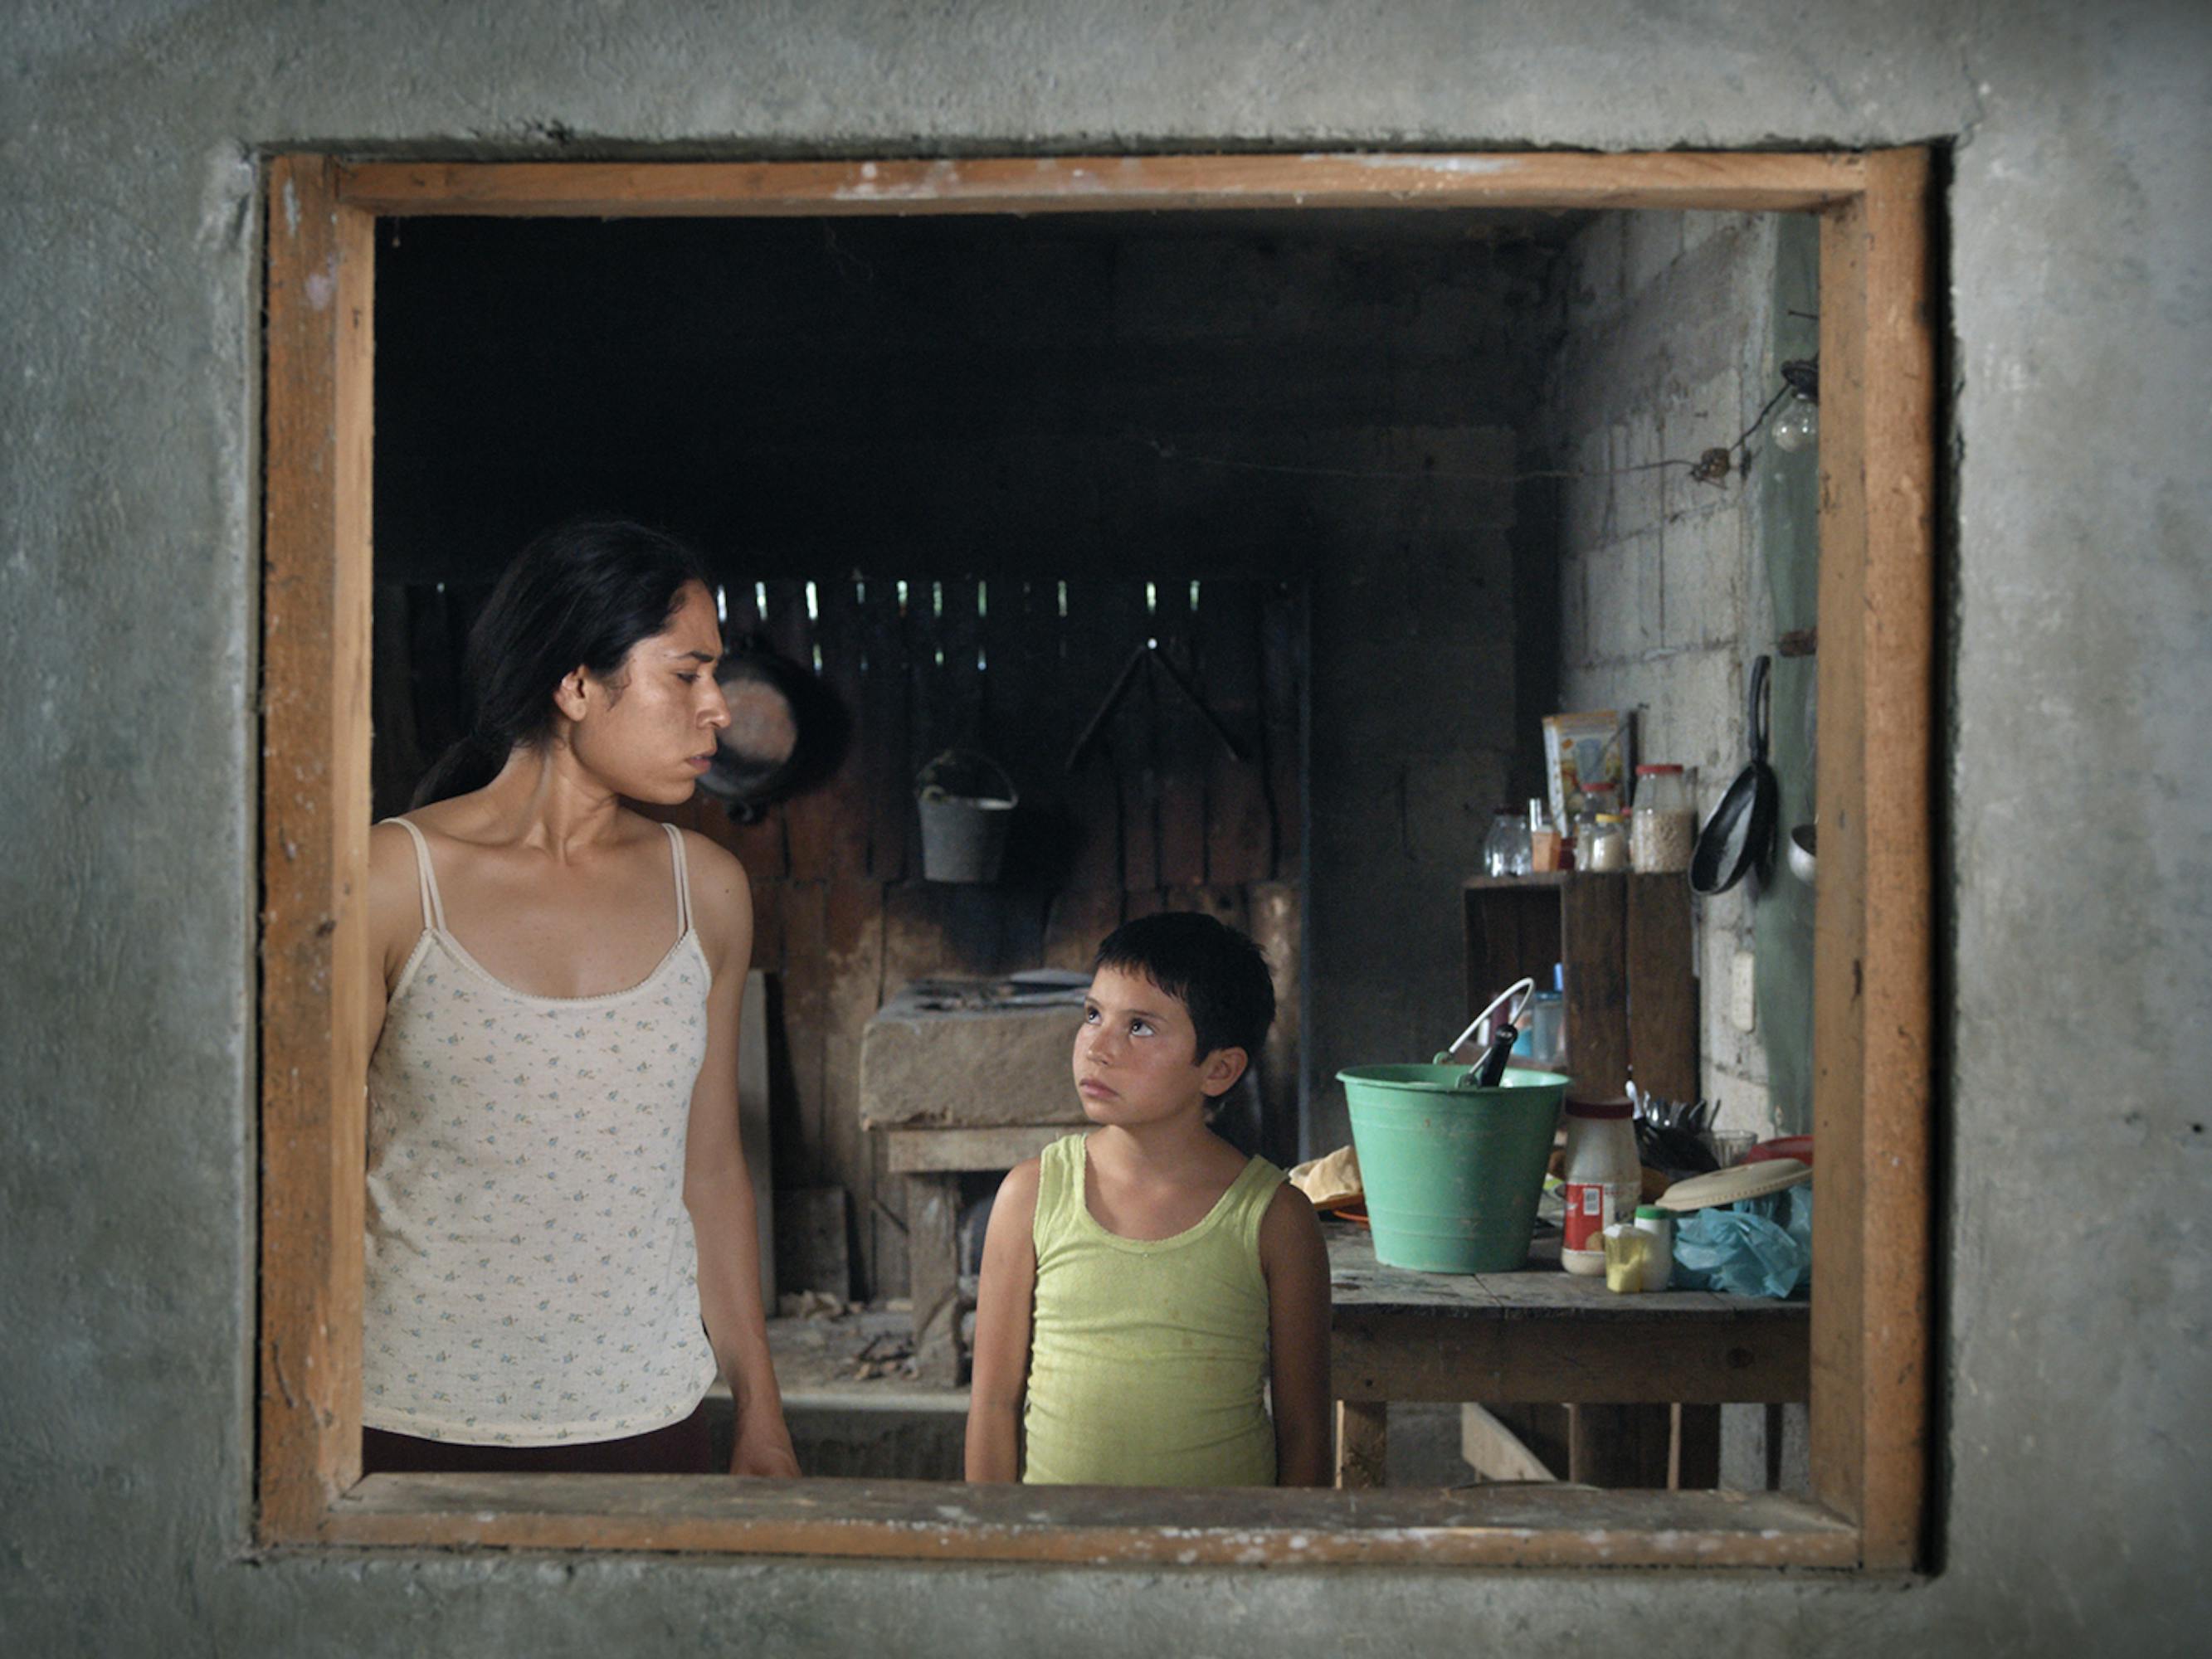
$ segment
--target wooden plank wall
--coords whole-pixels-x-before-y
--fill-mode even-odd
[[[775,1175],[779,1189],[837,1185],[849,1192],[861,1294],[902,1294],[907,1279],[903,1185],[858,1125],[859,1047],[863,1026],[887,995],[919,976],[1085,966],[1099,938],[1124,918],[1165,908],[1204,908],[1254,933],[1276,969],[1282,1012],[1258,1071],[1261,1149],[1281,1160],[1296,1146],[1304,612],[1302,586],[1245,579],[1200,581],[1159,580],[993,581],[924,576],[728,582],[723,590],[730,637],[754,634],[824,676],[854,717],[853,739],[841,768],[823,786],[741,824],[704,795],[666,816],[731,848],[747,866],[757,907],[755,963],[774,974]],[[378,589],[375,659],[377,812],[400,811],[422,769],[459,732],[459,651],[484,590],[422,586]],[[1022,795],[1001,882],[984,888],[925,882],[913,779],[932,756],[950,746],[982,750],[1013,774]],[[1157,665],[1139,671],[1081,766],[1067,769],[1068,753],[1136,651],[1150,640],[1178,667],[1246,752],[1238,760]]]

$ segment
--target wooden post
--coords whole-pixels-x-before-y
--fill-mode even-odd
[[[1929,317],[1927,154],[1914,149],[1869,155],[1867,192],[1825,213],[1821,236],[1820,551],[1818,794],[1822,817],[1814,955],[1814,1123],[1820,1179],[1814,1222],[1810,1446],[1813,1486],[1822,1499],[1862,1523],[1866,1565],[1904,1569],[1917,1562],[1926,1481],[1929,1112],[1932,993],[1930,757],[1933,742],[1933,362]]]
[[[1626,878],[1626,945],[1629,1056],[1638,1090],[1669,1100],[1691,1101],[1699,1097],[1698,989],[1694,975],[1690,891],[1686,878],[1678,874],[1632,874]]]
[[[1336,1402],[1336,1486],[1340,1488],[1375,1488],[1385,1485],[1388,1442],[1388,1404],[1380,1401],[1358,1401],[1340,1400]]]
[[[961,1372],[957,1226],[960,1194],[958,1174],[933,1172],[907,1175],[908,1221],[915,1374],[918,1381],[928,1385],[957,1386]]]
[[[337,202],[336,164],[321,158],[279,158],[270,166],[266,212],[267,410],[263,621],[261,1041],[263,1097],[258,1530],[268,1543],[313,1538],[331,1501],[359,1479],[365,1129],[364,994],[369,972],[365,908],[368,812],[372,222]]]
[[[1721,1407],[1716,1404],[1677,1403],[1670,1407],[1672,1418],[1667,1483],[1669,1490],[1708,1490],[1719,1486]]]

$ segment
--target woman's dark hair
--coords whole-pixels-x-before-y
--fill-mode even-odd
[[[581,665],[603,681],[617,676],[635,644],[665,630],[690,582],[712,586],[701,558],[689,545],[663,532],[619,519],[583,519],[563,523],[539,535],[509,564],[471,629],[465,658],[465,680],[472,710],[470,733],[442,755],[417,785],[411,805],[417,807],[482,787],[498,774],[514,748],[541,741],[554,724],[553,692],[563,677]]]
[[[1183,1002],[1195,1031],[1197,1060],[1220,1048],[1238,1048],[1255,1060],[1276,1011],[1275,994],[1266,959],[1252,939],[1210,915],[1197,912],[1162,912],[1130,921],[1111,933],[1100,945],[1091,971],[1110,968],[1142,975],[1164,994]]]

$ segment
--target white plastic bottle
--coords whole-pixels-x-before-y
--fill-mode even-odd
[[[1640,1194],[1642,1176],[1628,1102],[1625,1099],[1570,1100],[1566,1103],[1567,1132],[1563,1181],[1565,1212],[1560,1261],[1567,1272],[1587,1275],[1602,1275],[1607,1266],[1601,1233],[1613,1222],[1633,1222]]]

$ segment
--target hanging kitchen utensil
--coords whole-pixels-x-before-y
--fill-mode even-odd
[[[1771,848],[1778,811],[1778,786],[1767,763],[1770,658],[1763,653],[1755,659],[1749,689],[1747,718],[1752,743],[1751,761],[1730,785],[1700,831],[1690,867],[1691,885],[1698,892],[1715,895],[1734,887],[1752,868],[1765,865]]]
[[[1498,1025],[1488,1049],[1468,1073],[1469,1087],[1494,1088],[1501,1082],[1518,1034],[1517,1028],[1510,1021],[1502,1021]]]
[[[1195,686],[1153,640],[1138,645],[1069,751],[1064,769],[1075,772],[1111,714],[1126,695],[1141,670],[1156,670],[1166,676],[1170,683],[1199,714],[1232,758],[1241,763],[1249,758],[1248,750],[1206,702]]]
[[[1458,1037],[1434,1057],[1435,1065],[1450,1065],[1454,1052],[1471,1039],[1492,1012],[1519,996],[1522,1001],[1499,1021],[1482,1056],[1461,1076],[1455,1086],[1492,1088],[1498,1085],[1508,1065],[1513,1045],[1518,1036],[1517,1018],[1534,996],[1534,980],[1524,976],[1481,1009]]]

